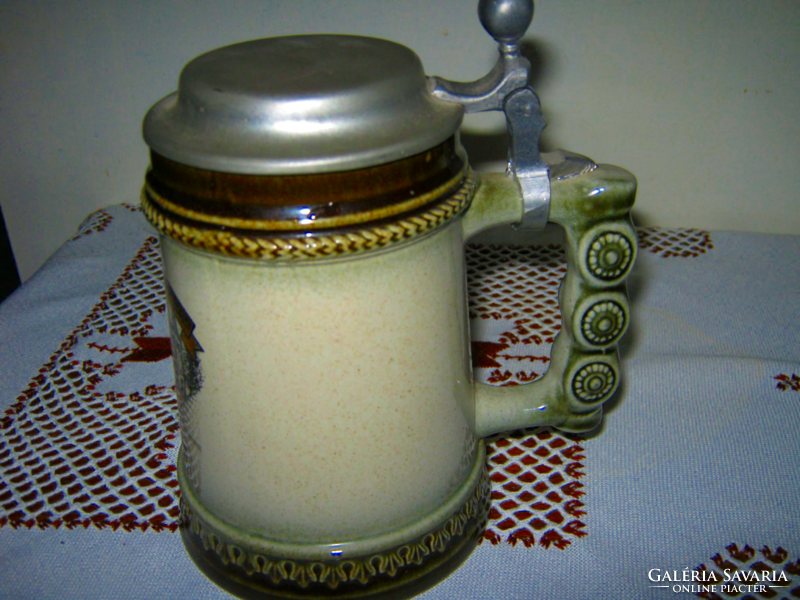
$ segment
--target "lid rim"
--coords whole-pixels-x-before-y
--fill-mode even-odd
[[[442,101],[431,95],[419,58],[408,48],[387,40],[346,35],[311,35],[256,40],[214,50],[191,61],[182,71],[179,90],[161,99],[148,111],[143,124],[143,139],[153,151],[169,159],[202,169],[253,175],[305,174],[354,170],[400,160],[432,148],[453,136],[463,120],[463,106]],[[311,61],[323,54],[328,67],[320,83],[325,95],[306,97],[308,73],[295,73],[270,59],[270,51],[278,55],[298,46],[302,60]],[[213,87],[221,69],[232,83],[223,91]],[[269,77],[278,78],[275,87],[281,94],[269,95]],[[309,100],[307,114],[298,113],[298,100]],[[247,64],[238,67],[234,59],[250,52]],[[387,69],[364,71],[383,60]],[[343,72],[346,76],[341,89],[334,88]],[[253,69],[257,69],[259,81],[253,83]],[[286,93],[296,83],[298,94]]]

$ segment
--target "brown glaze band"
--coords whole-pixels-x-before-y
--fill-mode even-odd
[[[374,250],[409,240],[439,228],[460,214],[468,207],[474,192],[475,182],[470,170],[466,170],[451,181],[425,196],[424,203],[400,214],[386,215],[379,211],[368,213],[369,222],[363,223],[364,213],[355,213],[349,218],[337,220],[338,226],[325,229],[306,228],[297,230],[243,228],[234,226],[235,220],[230,225],[203,222],[173,211],[158,200],[146,186],[142,193],[142,207],[147,218],[161,233],[187,245],[215,253],[231,256],[256,259],[289,260],[318,259]]]
[[[287,176],[260,176],[218,172],[189,167],[151,152],[151,168],[147,175],[146,184],[149,194],[174,213],[203,222],[246,229],[321,229],[371,221],[407,212],[424,204],[464,173],[466,166],[465,156],[453,137],[443,143],[423,153],[384,165],[353,171]]]
[[[388,205],[383,197],[361,202],[361,210],[354,210],[346,214],[332,215],[322,217],[310,208],[293,207],[291,213],[284,214],[282,219],[279,210],[268,208],[261,212],[257,206],[251,213],[262,213],[260,217],[253,214],[244,217],[238,216],[231,210],[224,214],[220,211],[210,212],[196,202],[175,202],[173,197],[166,197],[159,193],[146,181],[145,192],[151,202],[163,210],[187,223],[195,222],[206,226],[244,231],[301,232],[350,228],[365,223],[376,224],[380,222],[386,222],[399,215],[406,217],[442,198],[454,193],[462,183],[465,173],[460,172],[438,187],[424,193],[389,204]]]

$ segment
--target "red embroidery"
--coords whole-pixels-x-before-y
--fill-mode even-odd
[[[508,348],[508,345],[494,342],[473,341],[471,345],[472,347],[472,363],[474,368],[493,368],[502,366],[495,359],[498,353]]]
[[[521,544],[531,548],[538,543],[541,547],[566,549],[574,540],[586,536],[585,525],[580,519],[586,514],[584,503],[578,499],[584,496],[583,485],[578,479],[584,476],[583,465],[580,461],[585,459],[583,446],[545,427],[533,433],[515,432],[511,435],[491,437],[487,446],[492,496],[492,508],[489,515],[489,523],[483,539],[496,546],[503,540],[512,545]]]
[[[792,390],[790,391],[800,392],[800,377],[794,373],[790,376],[783,374],[774,377],[778,382],[776,386],[777,389],[783,391]]]
[[[122,348],[112,347],[102,344],[92,342],[87,345],[101,352],[113,353],[126,353],[131,352],[131,348],[125,347]]]
[[[561,327],[561,316],[558,303],[558,289],[567,269],[565,252],[560,245],[538,246],[493,246],[471,245],[467,247],[468,289],[472,335],[473,367],[491,369],[488,373],[477,373],[479,379],[494,385],[517,385],[534,381],[543,375],[550,360],[550,349]]]
[[[170,338],[166,337],[137,337],[132,340],[137,344],[138,348],[121,359],[121,362],[156,362],[171,357],[171,351]]]
[[[774,600],[788,600],[800,597],[800,560],[791,562],[787,551],[780,547],[773,551],[769,546],[765,546],[759,551],[746,544],[741,548],[735,543],[726,547],[725,551],[712,556],[710,565],[702,564],[694,570],[705,573],[704,578],[710,585],[716,582],[715,591],[701,591],[695,596],[708,600],[723,600],[727,598],[741,598],[745,599],[770,598]],[[742,597],[741,585],[757,585],[756,579],[760,580],[763,572],[768,572],[770,577],[782,578],[773,585],[768,582],[760,582],[765,590],[746,593]],[[730,578],[739,571],[741,579],[731,580],[730,587],[724,585],[726,569]],[[783,572],[782,576],[776,575]]]
[[[178,428],[174,392],[161,386],[150,385],[142,392],[125,393],[108,389],[125,364],[114,361],[128,344],[108,340],[132,335],[137,348],[128,360],[144,359],[167,352],[165,338],[146,337],[153,328],[148,322],[152,315],[165,311],[157,239],[150,238],[114,285],[104,294],[91,313],[78,325],[0,421],[0,526],[49,528],[53,527],[140,530],[176,530],[178,511],[176,469],[165,452],[172,449]]]
[[[673,229],[654,227],[646,227],[637,229],[639,247],[664,258],[687,257],[697,257],[707,252],[714,247],[709,232],[695,229]]]
[[[533,330],[542,338],[554,338],[560,328],[553,327],[561,322],[558,304],[558,288],[567,268],[564,250],[560,245],[538,246],[486,246],[472,243],[466,249],[470,319],[512,320],[523,337]]]
[[[89,235],[96,232],[103,232],[113,219],[113,216],[104,210],[98,210],[87,217],[81,224],[78,229],[78,231],[69,241],[73,241]]]

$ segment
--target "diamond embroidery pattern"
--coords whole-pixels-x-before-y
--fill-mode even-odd
[[[487,452],[492,490],[492,506],[489,516],[489,524],[483,538],[495,546],[502,541],[515,545],[520,543],[529,548],[538,543],[541,547],[565,549],[575,540],[586,536],[585,523],[580,519],[586,514],[585,505],[580,499],[585,495],[580,478],[584,476],[584,449],[577,441],[568,439],[548,428],[541,428],[533,433],[521,431],[495,436],[488,440]]]
[[[740,600],[754,600],[764,598],[772,600],[790,600],[800,598],[800,559],[791,560],[787,551],[780,547],[773,551],[770,547],[764,546],[759,552],[746,543],[740,550],[739,545],[734,543],[727,546],[724,551],[714,555],[708,564],[702,564],[694,570],[707,572],[706,579],[710,578],[712,572],[717,583],[715,592],[701,591],[695,596],[708,600],[723,600],[729,598],[736,598]],[[740,593],[743,584],[747,590],[747,583],[756,584],[752,579],[754,574],[760,574],[766,571],[784,574],[786,581],[782,581],[774,587],[767,582],[761,583],[766,590]],[[722,584],[726,570],[731,578],[737,571],[748,579],[731,580],[730,585],[736,585],[736,590],[724,589]]]
[[[164,386],[150,385],[134,393],[115,390],[120,373],[134,361],[117,360],[138,348],[129,338],[153,340],[151,317],[164,312],[163,289],[157,239],[150,238],[113,286],[101,296],[100,301],[42,368],[0,421],[0,524],[16,528],[89,527],[134,530],[175,530],[178,512],[176,469],[166,453],[174,448],[178,426],[174,393]]]
[[[468,290],[473,348],[473,365],[480,381],[498,385],[515,385],[532,381],[543,375],[550,360],[550,348],[561,327],[561,317],[558,302],[558,289],[567,269],[564,248],[559,245],[537,246],[501,245],[468,245],[467,256]]]
[[[695,229],[676,229],[653,227],[646,227],[637,229],[639,247],[664,258],[678,258],[697,257],[707,252],[714,247],[709,232]]]
[[[74,241],[96,232],[103,232],[113,219],[113,216],[103,210],[99,210],[88,216],[80,225],[77,232],[69,241]]]

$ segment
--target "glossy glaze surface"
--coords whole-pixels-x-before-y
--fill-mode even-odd
[[[292,266],[212,257],[163,238],[166,275],[176,299],[193,321],[201,385],[195,393],[184,391],[183,408],[184,451],[193,470],[195,490],[206,507],[228,522],[272,538],[303,542],[358,539],[410,524],[443,502],[462,483],[474,460],[476,438],[472,432],[474,392],[470,372],[464,284],[463,245],[460,226],[448,226],[418,241],[363,258]],[[175,329],[172,343],[185,344],[186,336]]]

